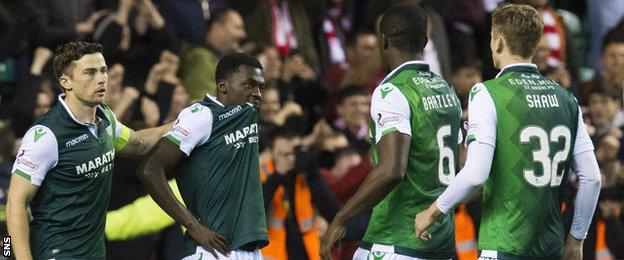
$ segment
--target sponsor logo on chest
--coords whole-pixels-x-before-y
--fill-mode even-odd
[[[78,175],[83,175],[87,178],[96,178],[100,173],[104,173],[112,170],[115,156],[115,150],[113,149],[92,159],[86,162],[79,165],[75,166],[77,176]]]
[[[258,128],[256,123],[251,124],[240,129],[238,129],[233,132],[225,134],[224,137],[227,146],[233,144],[238,149],[244,147],[245,140],[248,136],[248,143],[258,143],[258,138],[257,134],[258,132]]]

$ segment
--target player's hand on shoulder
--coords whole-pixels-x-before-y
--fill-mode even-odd
[[[192,224],[187,227],[187,231],[191,237],[207,251],[211,253],[215,258],[219,258],[216,252],[218,252],[225,256],[229,255],[229,242],[226,237],[222,236],[211,230],[207,228],[197,221],[196,223]]]

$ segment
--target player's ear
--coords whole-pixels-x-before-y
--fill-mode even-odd
[[[222,79],[218,81],[217,82],[217,92],[224,94],[226,95],[229,82],[226,80]]]
[[[59,79],[59,83],[64,90],[67,91],[72,90],[71,83],[71,78],[68,76],[63,74]]]
[[[384,50],[389,48],[389,41],[385,34],[384,33],[380,33],[380,43],[383,50],[384,48]]]
[[[505,40],[500,34],[496,34],[495,39],[496,52],[497,54],[501,54],[503,51],[503,49],[506,44]]]

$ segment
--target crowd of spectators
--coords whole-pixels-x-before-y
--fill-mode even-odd
[[[429,16],[429,39],[423,54],[432,71],[444,77],[455,89],[465,111],[470,90],[474,84],[494,77],[497,71],[492,64],[489,46],[490,15],[502,0],[176,0],[0,0],[0,204],[5,203],[11,168],[20,139],[28,128],[57,102],[60,91],[52,72],[51,60],[56,47],[69,41],[92,41],[102,44],[109,75],[106,101],[121,122],[137,130],[172,122],[182,109],[216,90],[214,75],[219,58],[234,52],[245,52],[257,57],[263,66],[266,83],[260,108],[261,175],[272,245],[262,252],[266,255],[295,259],[316,259],[318,239],[341,205],[353,195],[371,169],[369,131],[370,95],[385,75],[379,54],[374,26],[381,13],[394,4],[408,2],[422,6]],[[603,189],[584,248],[586,259],[624,259],[624,116],[624,2],[620,0],[507,0],[514,3],[531,5],[539,11],[544,23],[544,33],[533,61],[543,73],[574,93],[579,101],[593,141],[603,180]],[[179,259],[182,230],[165,215],[159,224],[126,236],[110,236],[107,246],[108,259]],[[132,206],[157,207],[154,203],[144,203],[146,192],[135,174],[139,160],[117,158],[109,208],[111,212]],[[350,259],[366,228],[369,214],[364,214],[349,223],[346,237],[334,254],[335,259]],[[480,200],[478,196],[456,213],[469,216],[471,232],[478,233]],[[571,172],[562,209],[570,223],[576,180]],[[284,230],[273,228],[273,221],[280,221]],[[3,205],[0,211],[0,221],[5,221]],[[460,239],[477,239],[462,233]],[[287,239],[274,238],[282,231]]]

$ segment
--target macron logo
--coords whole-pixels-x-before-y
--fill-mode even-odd
[[[89,138],[87,134],[83,134],[65,143],[66,147],[69,147],[77,144]]]

